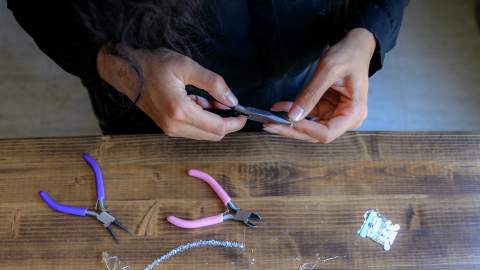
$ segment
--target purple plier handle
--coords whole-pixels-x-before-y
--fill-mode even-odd
[[[88,209],[74,206],[64,205],[59,203],[49,196],[47,192],[41,190],[39,193],[40,196],[46,204],[56,211],[68,214],[80,216],[86,216]],[[103,202],[105,195],[104,189],[103,176],[99,166],[93,158],[89,154],[84,154],[83,157],[84,159],[94,172],[96,181],[97,200]]]
[[[49,196],[47,192],[43,191],[40,191],[39,194],[40,196],[47,205],[53,209],[59,212],[72,215],[81,216],[86,216],[88,209],[74,206],[64,205],[59,203]]]
[[[94,172],[95,176],[96,184],[97,201],[103,201],[105,200],[105,196],[104,185],[103,176],[100,168],[96,161],[88,154],[84,153],[83,156],[84,159]]]

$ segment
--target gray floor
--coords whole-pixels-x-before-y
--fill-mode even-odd
[[[387,57],[385,68],[372,78],[369,101],[369,117],[361,129],[370,130],[480,130],[480,36],[474,17],[475,0],[412,0],[407,12],[397,47]],[[49,59],[40,52],[33,42],[19,27],[6,7],[5,0],[0,0],[0,58],[2,62],[0,69],[0,138],[25,137],[94,135],[100,133],[85,90],[81,86],[78,79],[62,71]]]
[[[81,85],[79,79],[63,71],[37,48],[32,39],[18,26],[11,13],[6,7],[6,0],[0,0],[0,58],[2,62],[0,70],[0,138],[15,137],[71,136],[100,134],[97,122],[90,105],[86,90]]]
[[[397,47],[388,55],[384,69],[372,78],[369,99],[369,117],[361,129],[368,130],[480,130],[480,33],[477,27],[474,14],[475,0],[412,0],[407,12]]]

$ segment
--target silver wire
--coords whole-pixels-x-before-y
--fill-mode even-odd
[[[144,270],[151,270],[158,265],[163,262],[178,254],[182,253],[188,250],[193,248],[206,247],[214,247],[235,248],[244,249],[244,244],[239,242],[224,241],[216,240],[197,240],[199,241],[190,242],[179,246],[173,249],[155,260],[144,268]]]
[[[124,265],[119,259],[117,256],[110,256],[106,251],[102,252],[102,260],[104,263],[107,270],[132,270],[128,265]]]

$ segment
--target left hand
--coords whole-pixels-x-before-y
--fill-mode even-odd
[[[293,127],[279,124],[264,124],[264,131],[306,141],[327,143],[332,141],[350,129],[355,129],[359,127],[367,116],[368,79],[370,62],[376,46],[376,41],[373,35],[367,29],[357,28],[350,31],[340,42],[329,48],[320,60],[312,79],[294,102],[282,101],[274,104],[270,110],[289,112],[289,117],[294,123]],[[309,115],[318,119],[314,121],[303,119]]]

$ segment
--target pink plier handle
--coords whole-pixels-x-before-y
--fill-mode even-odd
[[[173,216],[168,216],[167,219],[170,223],[178,227],[190,229],[195,228],[199,228],[217,224],[222,223],[224,219],[223,213],[217,215],[209,217],[192,220],[187,220],[183,219]],[[199,179],[207,183],[213,190],[222,201],[226,207],[231,199],[230,197],[220,185],[213,177],[204,172],[194,169],[188,170],[188,175]]]
[[[188,171],[188,175],[199,179],[202,180],[208,184],[222,201],[226,207],[229,202],[230,202],[231,198],[214,178],[208,174],[202,171],[194,169],[189,169]]]
[[[179,218],[175,216],[171,216],[167,217],[167,220],[172,224],[176,226],[181,228],[190,229],[206,227],[212,225],[218,224],[223,222],[223,213],[217,215],[209,217],[197,219],[195,220],[187,220]]]

